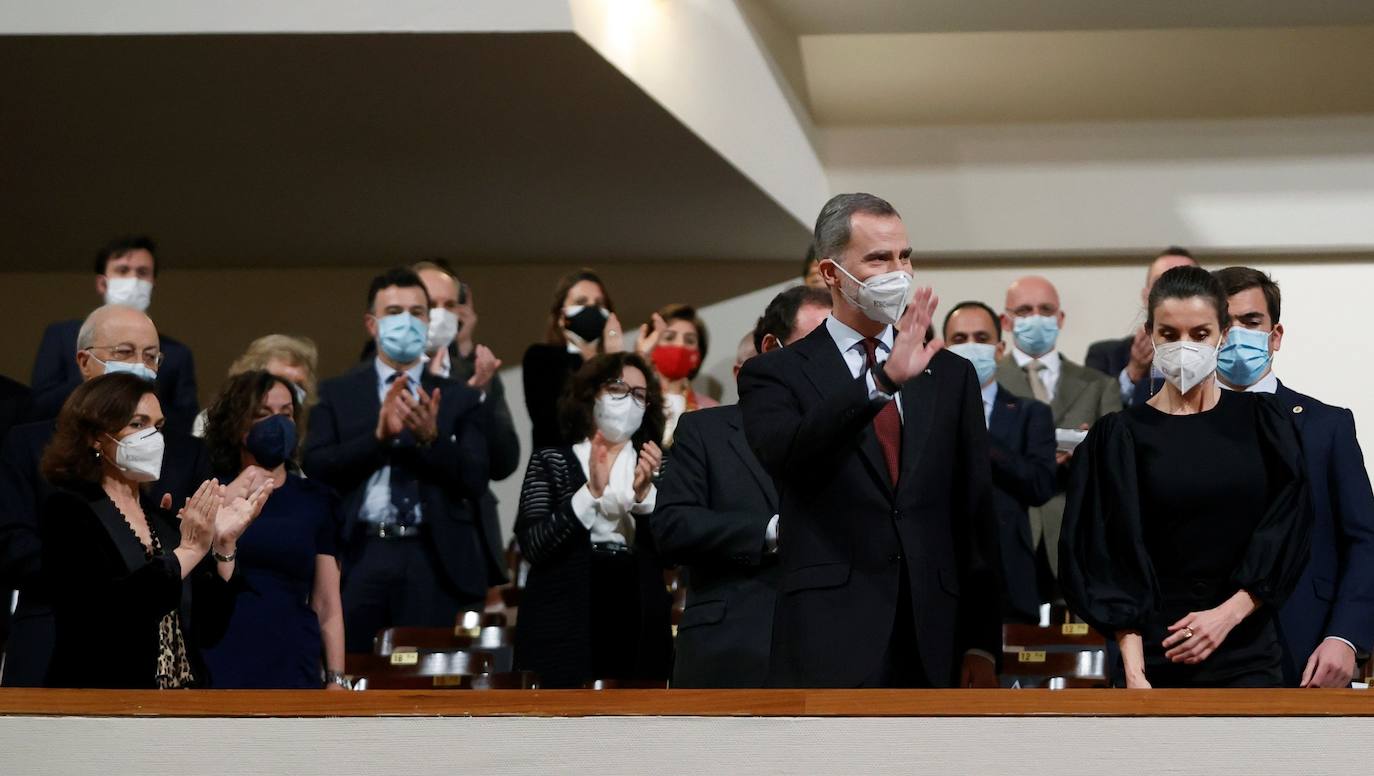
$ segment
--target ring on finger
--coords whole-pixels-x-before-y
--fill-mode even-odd
[[[1183,640],[1187,641],[1194,637],[1194,631],[1189,627],[1185,627],[1182,632],[1183,632]]]

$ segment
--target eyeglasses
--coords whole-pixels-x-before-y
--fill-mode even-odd
[[[137,359],[155,371],[159,368],[163,360],[163,354],[158,348],[147,348],[140,355],[136,348],[127,344],[111,346],[91,346],[85,350],[102,350],[107,351],[112,355],[112,360],[122,362],[131,363]]]
[[[619,378],[602,384],[602,388],[613,400],[620,400],[631,396],[638,406],[643,407],[647,405],[647,388],[633,388]]]

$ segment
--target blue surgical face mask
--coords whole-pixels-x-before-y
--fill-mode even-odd
[[[292,458],[297,444],[296,429],[294,422],[285,415],[275,414],[253,424],[243,445],[259,465],[267,469],[274,469]]]
[[[404,312],[377,318],[378,344],[383,353],[399,364],[409,364],[419,359],[423,353],[428,335],[428,325],[416,316]]]
[[[992,344],[967,342],[947,347],[950,351],[970,361],[974,366],[980,387],[986,385],[992,378],[996,369],[996,348]]]
[[[1027,355],[1034,357],[1042,356],[1054,349],[1059,331],[1057,317],[1053,316],[1034,315],[1014,318],[1013,332],[1015,343],[1018,349]]]
[[[1218,372],[1229,385],[1243,388],[1248,387],[1259,381],[1269,369],[1272,357],[1269,345],[1272,331],[1253,330],[1235,326],[1230,329],[1225,343],[1218,354]]]
[[[133,374],[150,382],[156,382],[156,373],[144,363],[138,362],[102,361],[92,355],[91,358],[102,366],[105,374],[127,373]]]

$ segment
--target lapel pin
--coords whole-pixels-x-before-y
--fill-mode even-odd
[[[1299,414],[1303,413],[1304,409],[1301,405],[1293,407],[1293,414]]]

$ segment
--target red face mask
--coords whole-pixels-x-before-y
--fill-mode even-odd
[[[656,368],[663,377],[669,380],[677,380],[687,377],[699,366],[701,357],[698,350],[676,345],[659,345],[652,352],[651,357]]]

